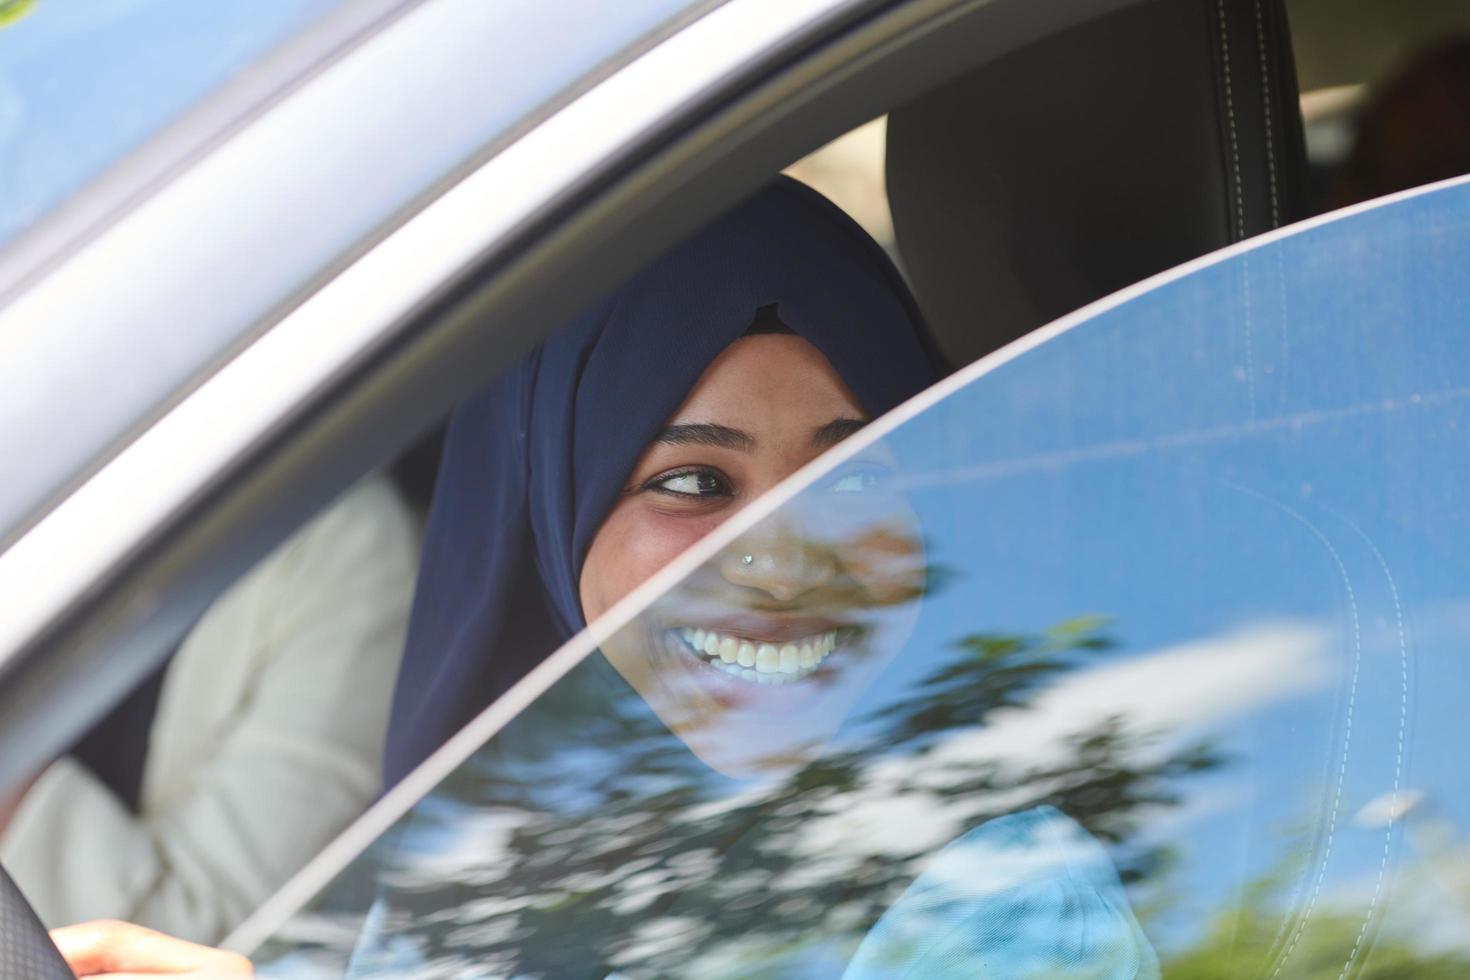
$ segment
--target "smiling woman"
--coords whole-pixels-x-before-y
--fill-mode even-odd
[[[480,975],[586,977],[669,975],[623,918],[642,912],[644,899],[610,896],[617,880],[648,870],[649,894],[676,924],[704,921],[704,897],[675,883],[724,863],[737,890],[718,924],[723,938],[742,943],[758,934],[750,887],[771,874],[764,848],[820,832],[822,824],[755,801],[793,781],[818,791],[843,782],[841,734],[911,635],[931,576],[917,516],[899,485],[888,448],[868,445],[778,513],[752,525],[623,628],[603,633],[596,653],[510,725],[385,839],[372,880],[350,879],[326,902],[370,911],[329,931],[354,934],[347,962],[311,952],[268,962],[270,974],[406,975],[439,958]],[[538,659],[598,618],[743,507],[935,379],[940,369],[907,288],[876,243],[823,198],[787,179],[768,187],[626,284],[455,415],[429,525],[387,757],[391,782]],[[800,940],[761,949],[777,976],[835,976],[840,961],[854,980],[896,975],[895,963],[926,976],[1059,976],[1079,962],[1090,977],[1147,978],[1158,974],[1104,851],[1060,812],[1042,809],[975,827],[947,851],[953,860],[1021,865],[1011,882],[920,877],[907,891],[851,885],[869,906],[894,900],[861,943],[801,928],[823,903],[786,910]],[[476,926],[482,904],[556,912],[563,928]],[[733,818],[702,846],[685,839],[711,811]],[[416,926],[446,911],[447,932]],[[446,851],[459,855],[454,868],[430,867]],[[682,847],[666,867],[654,855]]]
[[[722,538],[722,549],[618,629],[600,617],[751,502],[932,382],[940,370],[905,284],[874,241],[814,191],[781,179],[626,283],[455,414],[429,524],[388,752],[391,782],[526,670],[589,621],[600,648],[510,722],[375,844],[371,857],[330,887],[295,948],[258,950],[266,975],[670,976],[879,977],[1065,976],[1146,980],[1159,974],[1106,851],[1058,808],[1037,807],[932,833],[931,846],[948,845],[930,873],[909,875],[903,861],[872,859],[855,868],[825,846],[842,815],[865,819],[862,731],[890,748],[913,742],[900,715],[879,719],[870,703],[887,668],[902,668],[933,577],[922,530],[889,445],[864,445],[777,512]],[[986,681],[962,663],[939,675],[969,702]]]
[[[856,428],[931,384],[940,370],[914,303],[891,261],[855,223],[819,195],[784,177],[624,285],[457,412],[449,431],[389,737],[386,776],[394,782],[546,655],[737,510]],[[717,712],[747,704],[757,689],[775,699],[777,683],[821,677],[854,632],[845,612],[862,590],[859,555],[839,556],[820,526],[763,532],[747,540],[724,573],[722,595],[685,593],[679,614],[647,642],[607,644],[607,659],[677,733],[708,729]],[[867,486],[870,478],[854,470],[830,496]]]
[[[883,461],[870,458],[828,480],[826,520],[784,520],[744,535],[728,555],[669,595],[636,625],[603,642],[603,652],[620,674],[704,762],[729,775],[748,776],[789,768],[827,740],[887,656],[853,657],[872,630],[862,619],[870,610],[897,604],[911,621],[913,599],[922,588],[922,553],[911,510],[882,488]],[[823,354],[802,336],[772,333],[737,339],[716,358],[634,467],[632,478],[591,544],[580,578],[581,603],[589,620],[597,618],[710,529],[863,425],[867,412]],[[897,528],[886,540],[903,541],[898,567],[873,562],[873,538],[833,533],[830,517],[837,512],[860,513]],[[889,655],[901,645],[902,636],[888,635],[882,647]]]

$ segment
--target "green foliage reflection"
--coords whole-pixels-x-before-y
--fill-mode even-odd
[[[1379,932],[1370,919],[1365,929],[1365,916],[1321,906],[1316,908],[1306,929],[1298,919],[1283,928],[1283,908],[1279,894],[1287,877],[1285,864],[1247,887],[1242,903],[1217,917],[1199,942],[1164,961],[1164,976],[1181,980],[1233,980],[1240,977],[1278,977],[1282,980],[1342,980],[1347,977],[1377,980],[1447,980],[1470,977],[1470,957],[1458,952],[1426,949],[1411,937]]]
[[[965,636],[913,687],[851,727],[855,737],[808,765],[758,789],[714,775],[666,731],[603,661],[593,658],[424,802],[387,848],[388,866],[379,878],[392,910],[375,938],[381,962],[547,977],[668,975],[809,976],[838,972],[866,931],[916,876],[923,860],[944,844],[992,818],[1047,803],[1119,848],[1125,878],[1148,875],[1160,856],[1149,848],[1129,846],[1142,810],[1177,803],[1178,780],[1221,763],[1208,746],[1152,751],[1116,717],[1073,737],[1046,760],[1019,764],[964,745],[1000,709],[1025,710],[1040,689],[1116,647],[1101,619],[1082,619],[1034,635],[989,633]]]

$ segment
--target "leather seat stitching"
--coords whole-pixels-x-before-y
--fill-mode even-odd
[[[1273,132],[1273,121],[1266,45],[1262,11],[1260,0],[1255,0],[1256,29],[1262,89],[1264,118],[1263,124],[1269,179],[1272,228],[1280,227],[1280,215],[1276,166],[1274,155]]]
[[[1245,226],[1243,193],[1237,133],[1234,113],[1229,50],[1227,33],[1228,27],[1226,18],[1224,0],[1217,0],[1217,9],[1220,27],[1220,34],[1227,120],[1230,139],[1232,164],[1236,198],[1235,205],[1238,239],[1245,239]]]

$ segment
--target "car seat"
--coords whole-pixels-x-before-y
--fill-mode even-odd
[[[1184,261],[1305,216],[1306,161],[1292,51],[1282,0],[1146,0],[1058,33],[998,59],[890,113],[887,139],[887,180],[897,242],[907,271],[942,347],[957,366],[967,363],[1076,308]]]

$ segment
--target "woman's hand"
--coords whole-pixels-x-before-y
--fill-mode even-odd
[[[120,977],[154,975],[179,975],[198,978],[232,978],[253,976],[253,966],[241,955],[180,940],[146,928],[125,922],[100,920],[53,930],[50,935],[71,968],[80,977]]]

